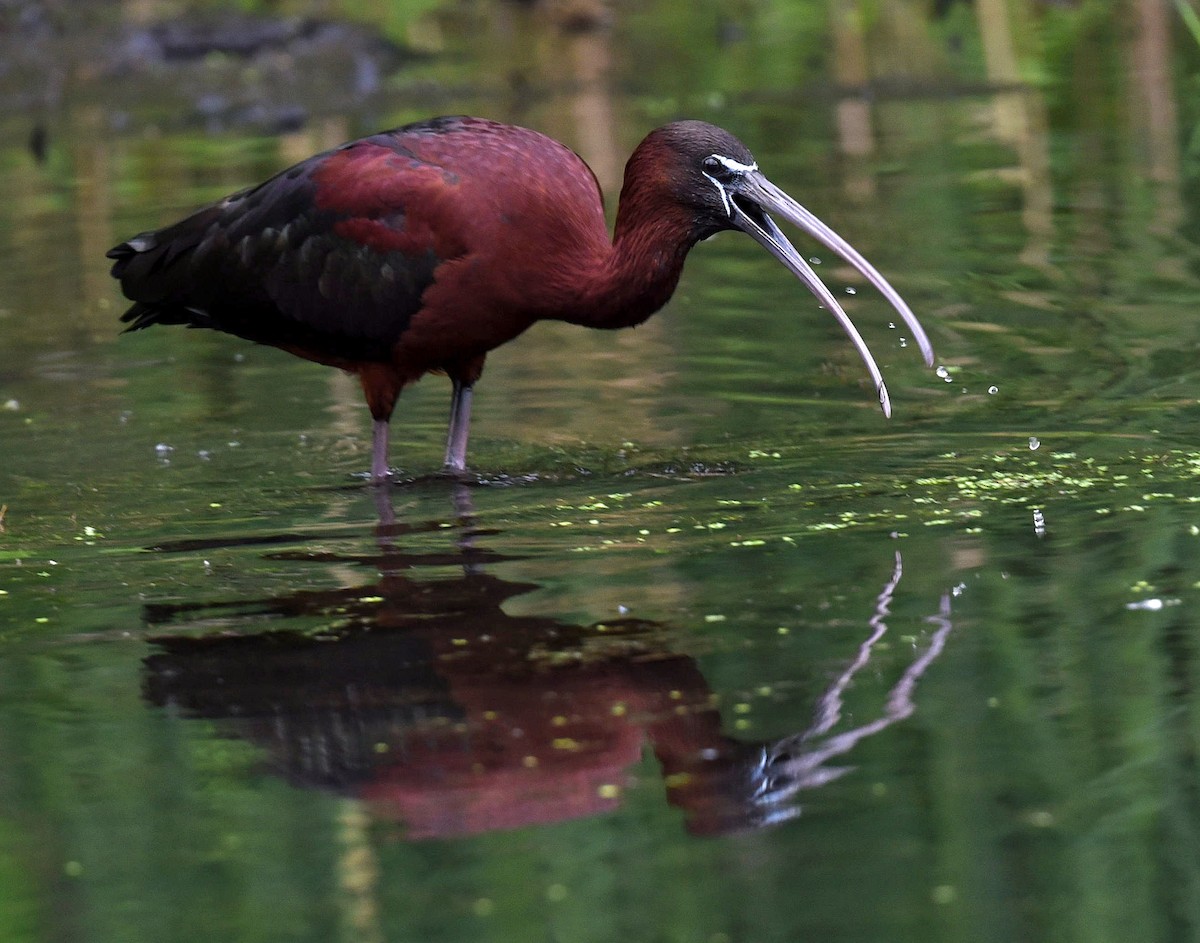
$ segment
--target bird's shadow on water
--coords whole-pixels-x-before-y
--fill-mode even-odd
[[[504,579],[487,570],[514,557],[476,545],[488,533],[475,528],[469,486],[453,485],[454,527],[439,521],[400,524],[381,515],[373,552],[349,553],[295,549],[268,550],[266,559],[360,569],[375,578],[352,586],[298,590],[271,597],[145,604],[143,615],[156,650],[144,659],[143,691],[147,702],[186,717],[218,720],[223,735],[245,739],[262,749],[271,770],[299,787],[333,791],[361,799],[379,821],[401,824],[408,839],[443,838],[561,821],[602,813],[619,805],[646,743],[657,758],[668,800],[683,812],[689,833],[719,834],[769,826],[800,815],[799,793],[824,785],[849,771],[830,762],[914,713],[916,684],[941,653],[952,628],[949,595],[943,596],[920,648],[889,692],[878,718],[843,724],[842,697],[887,634],[886,617],[903,572],[900,554],[865,623],[863,640],[815,704],[812,719],[799,730],[768,741],[743,741],[728,735],[719,702],[694,658],[671,644],[680,627],[657,621],[625,618],[583,625],[543,616],[509,615],[503,604],[540,586]],[[451,541],[444,551],[407,551],[404,537],[436,530],[446,531]],[[264,547],[288,543],[296,534],[259,538]],[[286,628],[289,620],[320,626],[307,632]],[[153,548],[162,552],[196,548],[182,542]],[[379,501],[389,502],[394,488],[378,488]]]

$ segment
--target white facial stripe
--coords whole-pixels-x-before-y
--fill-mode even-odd
[[[718,162],[728,171],[732,174],[739,176],[759,170],[756,162],[745,164],[728,157],[718,154],[712,154],[706,160],[714,160]],[[731,218],[734,214],[734,206],[724,185],[713,176],[702,171],[703,175],[715,186],[720,194],[723,206],[727,215]]]
[[[736,173],[745,173],[759,170],[756,162],[749,164],[744,164],[728,157],[716,154],[710,156],[719,162],[730,171]]]
[[[722,184],[709,174],[702,172],[705,177],[715,186],[719,193],[727,216],[733,217],[732,206],[727,192]]]

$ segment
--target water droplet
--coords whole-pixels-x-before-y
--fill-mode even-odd
[[[899,345],[902,349],[907,347],[907,340],[903,337],[899,337]]]
[[[998,391],[998,386],[993,385],[988,388],[988,395],[995,395]]]
[[[1029,449],[1032,451],[1036,451],[1040,446],[1040,440],[1035,436],[1029,436]]]
[[[949,372],[947,368],[943,365],[939,365],[936,369],[936,375],[941,378],[945,379],[949,379]]]
[[[896,325],[894,321],[889,321],[888,324],[889,329],[896,329]]]
[[[1035,508],[1033,511],[1033,517],[1034,531],[1036,536],[1041,537],[1045,535],[1045,521],[1043,513],[1040,509]]]
[[[809,258],[809,262],[814,265],[818,265],[821,264],[821,258],[813,256]]]
[[[11,411],[18,411],[20,408],[20,403],[16,398],[7,400],[4,404],[4,409]]]
[[[848,295],[856,295],[856,289],[852,287],[846,287],[844,292]]]
[[[198,451],[198,456],[201,460],[206,461],[211,460],[211,452],[208,450],[202,450],[204,449]]]
[[[245,361],[245,355],[239,352],[234,354],[233,359],[235,363],[241,363]]]
[[[165,443],[158,443],[155,447],[156,453],[161,456],[171,454],[175,448]]]

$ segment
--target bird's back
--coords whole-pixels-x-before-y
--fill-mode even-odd
[[[513,277],[520,278],[520,260],[535,253],[593,251],[606,236],[598,186],[584,161],[563,145],[533,131],[477,118],[438,118],[367,137],[313,157],[172,225],[136,236],[111,250],[112,272],[134,304],[123,317],[133,331],[157,323],[214,328],[335,365],[386,360],[423,306],[426,293],[448,263],[507,252],[514,260]]]

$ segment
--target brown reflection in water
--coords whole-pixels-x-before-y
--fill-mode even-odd
[[[975,0],[988,82],[997,89],[992,95],[995,134],[998,139],[1012,146],[1017,157],[1017,167],[1010,172],[1023,194],[1022,220],[1029,239],[1020,256],[1022,263],[1052,271],[1051,246],[1054,233],[1052,183],[1049,151],[1047,110],[1043,96],[1033,88],[1024,84],[1010,16],[1010,8],[1006,0]]]
[[[832,0],[830,10],[833,39],[833,78],[844,91],[839,95],[836,106],[837,137],[840,150],[849,159],[845,169],[844,186],[848,196],[860,203],[866,203],[875,197],[877,188],[874,175],[870,173],[863,160],[876,152],[876,139],[871,102],[867,92],[870,76],[869,62],[864,27],[865,19],[856,0]]]
[[[111,279],[100,265],[91,262],[103,258],[106,243],[112,238],[112,204],[109,183],[112,174],[110,148],[102,133],[103,113],[95,106],[85,106],[74,110],[71,123],[75,133],[67,141],[75,171],[76,220],[79,244],[79,257],[82,261],[80,290],[83,304],[74,306],[68,317],[87,322],[79,325],[90,339],[100,339],[111,335],[114,311],[109,301]]]
[[[913,712],[912,689],[942,647],[951,625],[945,599],[933,635],[890,693],[881,717],[837,734],[842,694],[887,631],[884,620],[901,573],[900,559],[877,603],[868,638],[817,704],[816,718],[803,731],[767,742],[743,742],[725,735],[718,701],[693,657],[673,650],[668,625],[630,617],[583,626],[545,617],[508,615],[504,602],[538,587],[485,574],[483,566],[506,558],[477,548],[463,489],[458,544],[444,553],[407,553],[394,544],[405,532],[442,528],[442,523],[383,526],[379,553],[357,555],[285,550],[266,554],[270,559],[377,570],[378,581],[344,588],[303,590],[272,598],[146,606],[144,619],[153,626],[222,631],[202,636],[160,635],[145,662],[144,694],[151,703],[177,709],[185,716],[220,720],[225,730],[264,749],[274,769],[297,785],[333,790],[364,801],[376,820],[402,823],[411,839],[450,837],[568,820],[616,808],[647,743],[660,765],[669,801],[684,812],[690,833],[715,834],[761,827],[799,815],[794,797],[846,773],[828,762]],[[314,635],[279,628],[248,635],[228,633],[255,620],[315,619],[328,623]],[[422,568],[451,566],[455,574],[419,577]],[[265,544],[291,542],[297,535],[262,538]]]
[[[1175,235],[1185,216],[1180,151],[1180,125],[1172,72],[1170,18],[1172,13],[1167,4],[1152,0],[1140,0],[1135,4],[1136,16],[1135,35],[1130,45],[1131,75],[1129,112],[1134,140],[1142,143],[1137,155],[1144,177],[1153,183],[1154,209],[1147,228],[1152,235],[1160,238]],[[1160,274],[1180,279],[1188,278],[1187,267],[1179,253],[1156,253],[1155,268]]]

